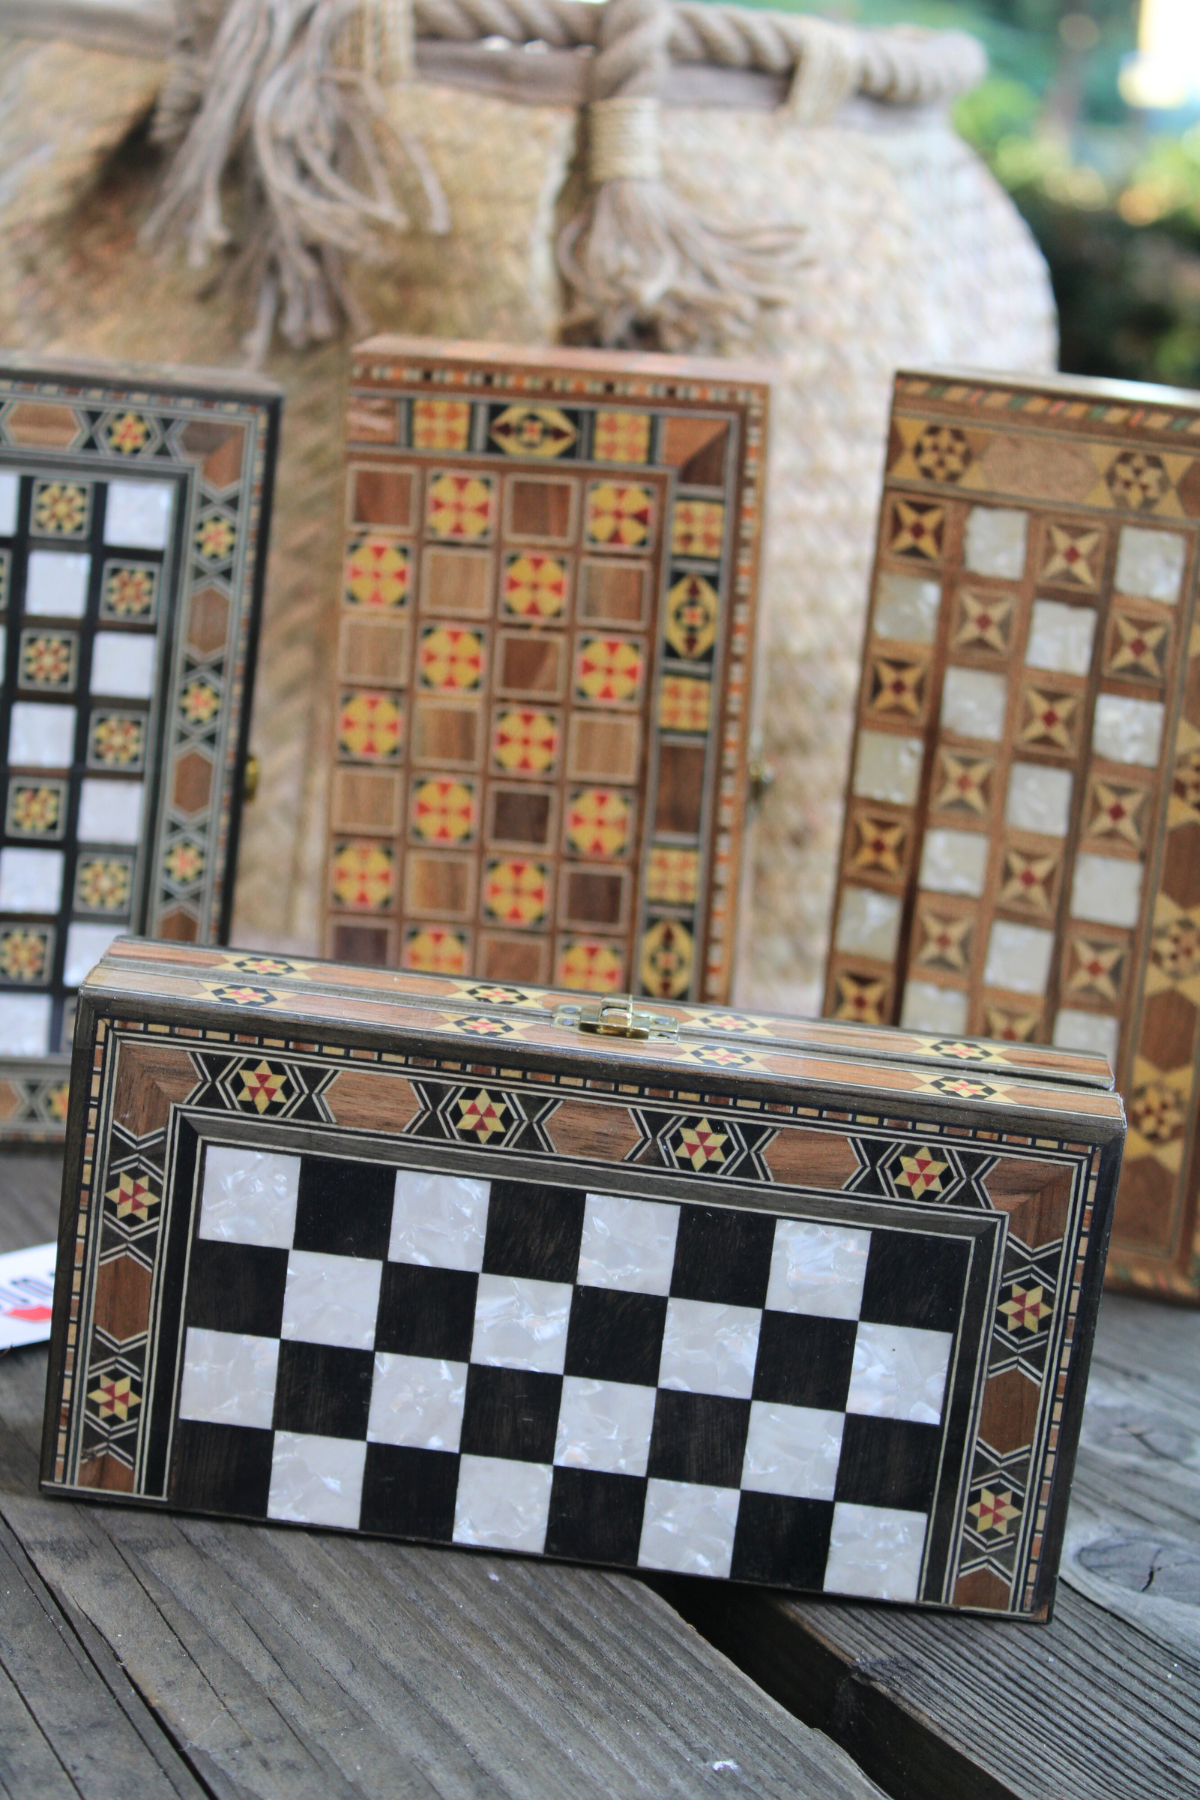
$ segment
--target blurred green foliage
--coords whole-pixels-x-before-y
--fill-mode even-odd
[[[984,42],[990,58],[989,76],[955,110],[955,122],[1011,195],[1032,228],[1049,263],[1060,314],[1061,367],[1072,372],[1200,386],[1200,123],[1190,116],[1142,114],[1126,106],[1117,85],[1122,63],[1136,48],[1137,0],[817,0],[763,0],[763,4],[877,25],[905,23],[970,30]]]

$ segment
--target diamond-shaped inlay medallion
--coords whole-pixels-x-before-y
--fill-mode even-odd
[[[1112,618],[1104,674],[1125,679],[1145,679],[1158,683],[1165,679],[1165,662],[1170,640],[1168,624],[1163,621],[1147,620],[1116,612]]]
[[[892,502],[889,535],[887,545],[892,554],[922,560],[939,560],[942,554],[945,525],[945,509],[941,506],[896,499]]]
[[[984,1009],[984,1029],[988,1037],[1007,1042],[1025,1042],[1033,1040],[1038,1033],[1042,1018],[1041,1007],[1031,1010],[993,1003],[986,1003]]]
[[[1020,742],[1070,751],[1074,750],[1081,696],[1058,692],[1030,685],[1022,693],[1022,712],[1019,728]]]
[[[1076,528],[1050,523],[1047,528],[1043,549],[1040,576],[1042,580],[1093,590],[1098,589],[1105,533],[1099,528]]]
[[[872,661],[866,711],[873,714],[892,713],[905,717],[918,718],[923,711],[927,665],[923,663],[906,664],[876,657]]]
[[[934,809],[944,811],[959,811],[978,816],[986,816],[990,803],[990,779],[995,767],[994,759],[973,757],[941,749],[938,754],[932,800]]]
[[[854,839],[850,855],[850,867],[856,871],[869,871],[887,874],[896,874],[900,872],[906,851],[908,832],[907,822],[878,817],[869,813],[859,813],[853,820]]]
[[[1085,836],[1115,838],[1139,849],[1143,848],[1149,792],[1145,787],[1127,785],[1093,777],[1088,788],[1085,809]]]
[[[958,597],[953,645],[955,649],[984,649],[1005,655],[1009,651],[1016,603],[1012,596],[982,594],[964,590]]]
[[[838,1019],[853,1020],[861,1023],[874,1024],[884,1023],[883,1010],[888,1000],[889,986],[888,979],[842,971],[835,976],[836,1001],[833,1016]]]
[[[1044,917],[1049,915],[1053,907],[1059,856],[1057,852],[1046,854],[1031,854],[1009,846],[1005,851],[997,902],[1000,906]]]
[[[1075,933],[1068,939],[1066,959],[1066,990],[1069,995],[1086,995],[1107,1002],[1116,1002],[1123,976],[1126,951],[1123,944],[1095,938],[1085,933]]]
[[[922,966],[940,968],[959,973],[965,973],[969,962],[972,922],[971,916],[948,915],[930,907],[920,906],[917,915],[918,941],[915,962]]]

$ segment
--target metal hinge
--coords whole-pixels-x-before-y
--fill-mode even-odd
[[[678,1042],[678,1021],[671,1017],[636,1009],[631,995],[617,1000],[602,1000],[592,1004],[562,1003],[556,1007],[552,1022],[557,1026],[589,1034],[643,1040]]]

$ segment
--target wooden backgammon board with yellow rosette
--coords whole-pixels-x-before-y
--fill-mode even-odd
[[[379,966],[701,1001],[729,998],[744,847],[754,621],[763,495],[767,392],[760,375],[733,365],[592,351],[538,351],[378,337],[355,350],[348,413],[347,507],[327,876],[326,953]]]

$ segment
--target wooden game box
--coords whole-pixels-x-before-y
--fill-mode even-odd
[[[1050,1050],[681,1007],[121,939],[80,992],[43,1456],[46,1492],[1005,1615],[1046,1618],[1053,1594],[1123,1135],[1123,1111],[1103,1060]]]
[[[589,350],[541,350],[377,337],[354,351],[347,416],[346,539],[341,589],[324,949],[339,960],[490,979],[723,1002],[730,997],[746,820],[755,610],[762,523],[768,392],[762,372],[725,363]]]
[[[1129,1127],[1107,1276],[1114,1285],[1200,1299],[1198,1092],[1200,1061],[1200,626],[1196,614],[1200,497],[1200,409],[1195,394],[1078,379],[904,372],[896,378],[825,998],[829,1016],[1087,1050],[1110,1058],[1128,1107]]]
[[[176,370],[0,355],[0,981],[0,1142],[62,1138],[76,990],[113,936],[133,930],[177,941],[220,941],[228,931],[281,399],[274,384],[221,371]]]

